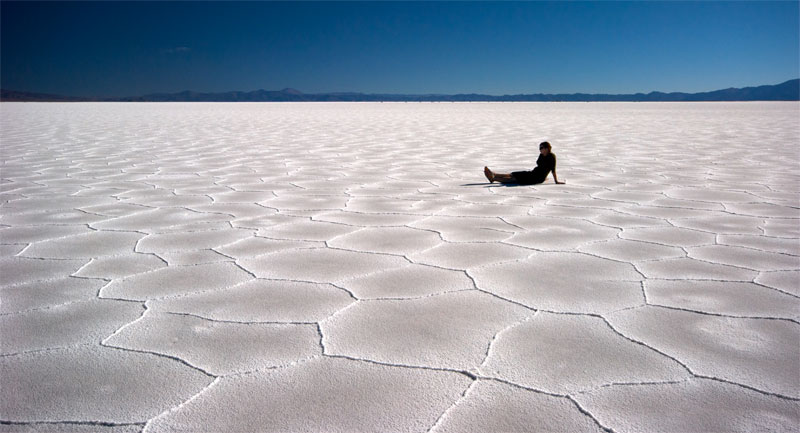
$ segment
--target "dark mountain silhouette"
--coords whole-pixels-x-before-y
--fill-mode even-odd
[[[145,102],[265,102],[340,101],[433,102],[455,102],[478,101],[512,102],[517,101],[550,102],[561,101],[570,102],[615,101],[646,102],[683,101],[800,101],[800,79],[793,79],[780,84],[740,88],[732,88],[700,93],[669,93],[657,92],[630,94],[523,94],[511,95],[457,94],[453,95],[437,94],[412,95],[406,94],[369,94],[349,92],[306,94],[296,89],[288,88],[278,91],[269,91],[261,89],[247,92],[237,91],[214,93],[187,91],[176,93],[158,93],[132,97],[110,98],[97,98],[75,97],[8,90],[0,90],[0,100],[5,101],[122,101]]]
[[[0,92],[0,101],[13,101],[42,102],[64,102],[87,101],[96,100],[92,98],[75,97],[52,94],[27,92],[1,89]]]

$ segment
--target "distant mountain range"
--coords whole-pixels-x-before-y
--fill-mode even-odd
[[[608,101],[646,102],[717,101],[800,101],[800,79],[793,79],[780,84],[740,88],[732,88],[700,93],[669,93],[657,92],[629,94],[522,94],[497,96],[480,94],[424,94],[420,95],[406,94],[325,93],[308,94],[289,88],[278,91],[257,90],[248,92],[236,91],[216,93],[206,93],[190,91],[175,93],[159,93],[140,96],[115,98],[97,98],[77,97],[8,90],[0,90],[0,101],[30,101],[75,102],[79,101],[138,102],[311,102],[336,101],[359,102],[363,101],[382,102],[456,102],[479,101],[502,102],[585,102]]]

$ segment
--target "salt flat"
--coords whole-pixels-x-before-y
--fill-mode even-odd
[[[138,432],[197,431],[357,432],[614,431],[797,431],[800,420],[800,106],[796,103],[257,103],[2,103],[0,221],[0,431]],[[500,172],[531,168],[542,140],[551,141],[565,185],[503,186],[484,181],[484,164]]]

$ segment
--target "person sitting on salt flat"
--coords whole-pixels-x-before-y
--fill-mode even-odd
[[[564,184],[564,181],[558,181],[556,170],[556,155],[551,152],[551,144],[546,141],[539,144],[540,154],[536,162],[537,166],[531,171],[519,171],[508,174],[494,173],[488,167],[484,167],[484,173],[487,179],[492,183],[497,181],[503,184],[512,184],[527,185],[543,183],[551,171],[556,184]]]

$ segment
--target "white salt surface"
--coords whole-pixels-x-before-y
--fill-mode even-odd
[[[462,103],[278,103],[250,104],[0,103],[0,431],[322,431],[326,432],[647,431],[797,431],[800,417],[800,110],[798,103]],[[553,143],[564,185],[504,186],[484,181],[484,164],[500,172],[532,168],[542,140]]]

